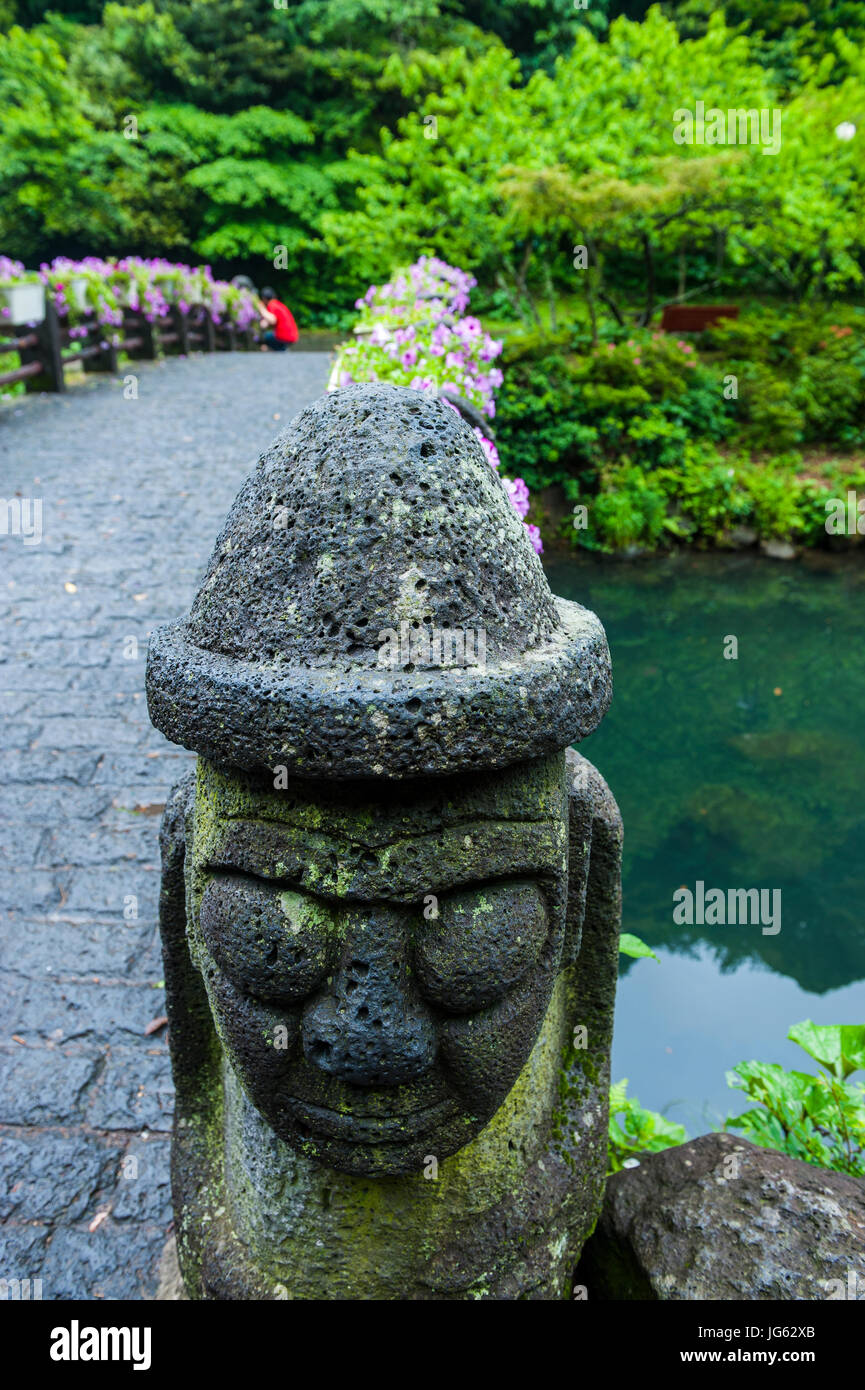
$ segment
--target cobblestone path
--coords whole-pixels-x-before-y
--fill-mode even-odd
[[[169,788],[193,757],[167,743],[148,723],[143,684],[148,632],[187,609],[225,513],[254,458],[297,411],[323,392],[329,368],[325,353],[226,354],[137,366],[139,399],[125,399],[121,381],[91,383],[66,395],[25,401],[0,413],[0,498],[43,499],[43,540],[29,545],[21,534],[0,534],[0,876],[0,1279],[42,1279],[42,1298],[151,1298],[171,1216],[167,1171],[173,1091],[164,1028],[147,1029],[165,1013],[157,925],[159,816]]]

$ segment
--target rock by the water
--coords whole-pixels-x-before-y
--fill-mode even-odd
[[[619,1172],[608,1181],[602,1216],[580,1262],[576,1282],[585,1286],[588,1300],[784,1300],[865,1299],[865,1181],[790,1158],[730,1134],[712,1134],[644,1158],[638,1167]]]
[[[793,560],[796,556],[796,548],[788,541],[770,538],[761,541],[760,548],[763,554],[770,558],[782,560]]]

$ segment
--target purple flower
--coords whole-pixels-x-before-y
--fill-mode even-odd
[[[523,479],[519,478],[513,480],[506,478],[501,479],[509,495],[511,502],[521,519],[525,517],[529,509],[530,503],[529,490]]]
[[[479,319],[466,313],[475,278],[435,256],[422,256],[411,266],[396,273],[390,283],[371,287],[355,302],[360,316],[356,331],[357,341],[340,349],[339,385],[352,379],[344,367],[355,362],[355,379],[404,382],[403,373],[418,368],[410,381],[410,389],[434,392],[459,414],[457,408],[440,394],[446,390],[466,397],[489,418],[496,416],[495,393],[504,381],[502,371],[492,364],[502,353],[503,343],[485,332]],[[530,505],[529,489],[523,479],[501,479],[510,501],[523,524]],[[492,469],[499,470],[500,460],[496,447],[481,428],[474,431]],[[538,527],[526,525],[535,552],[543,551]]]
[[[487,457],[488,461],[495,470],[499,468],[500,458],[496,446],[478,427],[474,427],[474,434],[478,439]]]
[[[540,555],[543,551],[543,546],[540,531],[536,525],[524,523],[535,552]]]

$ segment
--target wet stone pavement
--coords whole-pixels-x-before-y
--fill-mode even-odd
[[[148,632],[187,609],[231,501],[258,454],[301,408],[323,392],[329,368],[325,353],[225,354],[136,366],[139,399],[125,399],[122,380],[96,380],[63,396],[31,398],[0,410],[0,498],[43,499],[42,541],[29,545],[20,534],[0,534],[0,1148],[0,1279],[40,1279],[42,1299],[134,1299],[154,1296],[159,1260],[171,1222],[168,1168],[172,1089],[165,1028],[147,1029],[165,1014],[157,924],[159,819],[168,790],[193,759],[150,727],[143,691]]]

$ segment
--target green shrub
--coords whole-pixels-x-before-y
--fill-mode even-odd
[[[634,464],[625,464],[610,469],[603,477],[601,490],[593,500],[589,513],[590,523],[587,537],[589,544],[604,550],[618,550],[634,546],[655,547],[663,537],[666,514],[666,498],[653,479]]]
[[[533,489],[558,482],[570,499],[587,505],[588,527],[567,532],[574,544],[607,551],[688,541],[704,545],[725,544],[732,529],[747,523],[762,538],[787,538],[810,544],[826,543],[825,500],[865,484],[864,474],[832,461],[816,478],[801,476],[802,458],[795,450],[816,442],[847,449],[865,445],[865,311],[850,305],[812,310],[760,306],[739,320],[724,320],[699,336],[700,349],[670,335],[640,330],[592,346],[583,331],[573,326],[548,339],[536,332],[513,337],[505,348],[505,385],[498,400],[497,443],[512,475],[522,475]],[[738,398],[725,400],[725,377],[737,377]]]
[[[782,365],[796,357],[805,326],[813,326],[813,316],[804,320],[790,309],[758,304],[748,308],[747,312],[736,319],[724,318],[702,332],[699,338],[700,351],[717,355],[730,362]]]
[[[636,1098],[627,1096],[627,1078],[610,1087],[609,1147],[609,1173],[616,1173],[626,1166],[633,1166],[637,1154],[654,1153],[685,1142],[687,1137],[684,1126],[666,1120],[660,1113],[642,1108]]]
[[[802,414],[806,439],[832,441],[852,446],[865,442],[865,378],[853,361],[840,361],[825,353],[805,363],[795,387],[794,400]]]
[[[801,477],[797,479],[796,503],[800,525],[800,540],[807,544],[825,543],[827,534],[825,528],[827,516],[826,503],[829,498],[846,499],[848,489],[857,492],[860,497],[865,495],[865,470],[861,466],[853,469],[844,468],[839,460],[830,460],[821,467],[818,477]]]
[[[688,443],[678,468],[662,470],[658,476],[676,523],[670,530],[679,537],[698,539],[705,542],[715,542],[730,528],[747,520],[750,512],[747,496],[736,465],[721,456],[713,445],[697,440]]]
[[[800,505],[800,495],[804,485],[796,476],[788,457],[772,458],[765,463],[748,463],[742,470],[742,483],[750,505],[748,520],[761,537],[788,539],[795,538],[805,525]]]
[[[567,369],[564,357],[556,354],[536,362],[526,361],[517,372],[505,365],[504,382],[497,397],[496,436],[499,449],[510,476],[522,476],[532,490],[581,474],[594,455],[598,432],[580,418],[577,389]]]
[[[739,377],[740,419],[743,440],[755,448],[787,448],[803,442],[823,442],[855,447],[865,442],[865,313],[857,306],[835,306],[792,311],[762,307],[749,312],[745,319],[721,321],[700,336],[701,351],[708,352],[729,373]]]
[[[592,549],[614,551],[636,546],[651,548],[680,540],[705,545],[725,544],[733,528],[748,525],[760,536],[817,543],[825,540],[826,499],[831,496],[845,497],[848,488],[865,487],[865,473],[846,474],[827,466],[825,480],[797,477],[798,454],[786,454],[755,461],[746,456],[723,457],[712,444],[697,440],[686,442],[679,465],[646,472],[632,460],[624,459],[602,471],[595,496],[569,488],[571,499],[586,504],[588,517],[587,530],[573,533],[578,543]]]
[[[795,401],[789,382],[763,363],[743,364],[734,363],[730,370],[739,377],[739,399],[743,432],[749,444],[756,449],[789,448],[803,441],[805,433],[805,418]]]
[[[823,1068],[819,1075],[786,1070],[775,1064],[743,1062],[726,1074],[729,1086],[742,1090],[762,1107],[727,1120],[726,1127],[738,1129],[754,1143],[829,1169],[865,1177],[865,1086],[848,1080],[855,1071],[865,1068],[865,1025],[816,1025],[807,1021],[793,1026],[787,1035]]]
[[[689,439],[697,435],[720,441],[729,431],[733,404],[724,400],[718,375],[702,366],[692,346],[656,332],[636,331],[627,341],[609,341],[591,349],[575,330],[557,335],[552,350],[538,334],[519,335],[506,344],[503,363],[505,383],[498,397],[497,442],[511,472],[523,476],[533,489],[578,478],[588,486],[603,467],[625,455],[647,469],[678,463]]]

